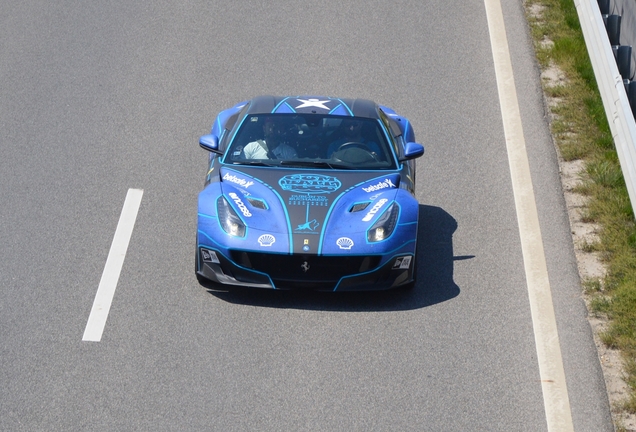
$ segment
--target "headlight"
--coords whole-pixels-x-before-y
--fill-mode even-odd
[[[222,195],[217,202],[217,210],[220,224],[225,232],[231,236],[240,237],[244,237],[246,228],[245,226],[237,214],[232,208],[227,200]]]
[[[393,232],[397,223],[399,212],[399,207],[396,203],[392,203],[385,211],[372,227],[367,231],[368,242],[378,242],[387,239]]]

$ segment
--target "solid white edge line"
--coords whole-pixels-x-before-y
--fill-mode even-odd
[[[544,250],[529,165],[506,33],[500,0],[484,0],[485,4],[496,76],[513,189],[529,297],[547,425],[550,432],[561,431],[573,431],[573,425],[551,293]]]
[[[114,295],[127,250],[143,194],[143,190],[137,189],[129,189],[126,197],[105,266],[83,336],[82,341],[100,342]]]

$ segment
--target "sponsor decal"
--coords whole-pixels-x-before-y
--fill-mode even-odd
[[[310,207],[329,207],[329,199],[324,195],[332,193],[338,190],[343,185],[336,177],[317,174],[293,174],[282,177],[279,181],[279,184],[282,189],[292,193],[288,199],[288,205],[295,205],[306,206],[307,210],[305,214],[305,222],[298,224],[294,232],[311,233],[315,233],[320,224],[316,218],[310,219]]]
[[[241,200],[236,193],[232,192],[231,192],[227,195],[232,198],[232,199],[238,207],[244,216],[249,217],[253,216],[249,210]]]
[[[340,237],[336,242],[340,249],[350,250],[354,244],[353,240],[347,237]]]
[[[410,266],[412,260],[412,256],[403,256],[405,257],[400,257],[396,259],[395,263],[393,264],[392,269],[408,269]]]
[[[366,192],[373,192],[387,188],[394,188],[396,187],[394,183],[389,179],[388,178],[374,185],[365,188],[361,188]]]
[[[330,108],[324,105],[326,103],[330,102],[330,100],[326,100],[322,101],[318,99],[312,98],[306,100],[304,99],[296,99],[302,104],[297,106],[296,105],[295,109],[313,107],[329,110]]]
[[[307,252],[308,251],[310,250],[309,241],[309,239],[304,239],[303,242],[303,251]]]
[[[234,175],[228,174],[230,173],[225,173],[222,179],[236,184],[244,188],[248,188],[250,186],[254,184],[254,182],[253,181],[249,181],[243,178],[238,177]]]
[[[279,184],[283,190],[289,191],[302,194],[322,194],[334,192],[340,188],[342,184],[337,178],[331,176],[317,175],[294,174],[282,177],[279,181]]]
[[[269,234],[263,234],[258,238],[258,242],[261,246],[266,247],[270,247],[275,242],[275,238],[273,235]]]
[[[366,222],[370,221],[373,217],[382,207],[388,200],[389,199],[384,198],[380,200],[369,210],[369,211],[362,220]]]
[[[316,195],[291,195],[288,202],[290,206],[291,205],[318,206],[328,206],[329,202],[326,196]]]

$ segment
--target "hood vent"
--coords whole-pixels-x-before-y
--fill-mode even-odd
[[[362,203],[357,203],[352,206],[349,211],[352,212],[358,212],[366,209],[370,203],[371,202],[364,202]]]
[[[269,208],[268,207],[265,201],[261,199],[252,197],[246,197],[249,203],[254,207],[260,209],[266,210]]]

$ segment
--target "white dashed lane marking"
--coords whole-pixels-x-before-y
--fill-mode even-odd
[[[100,342],[114,295],[138,212],[143,194],[143,190],[137,189],[129,189],[124,204],[105,266],[88,320],[82,340],[87,341]]]

